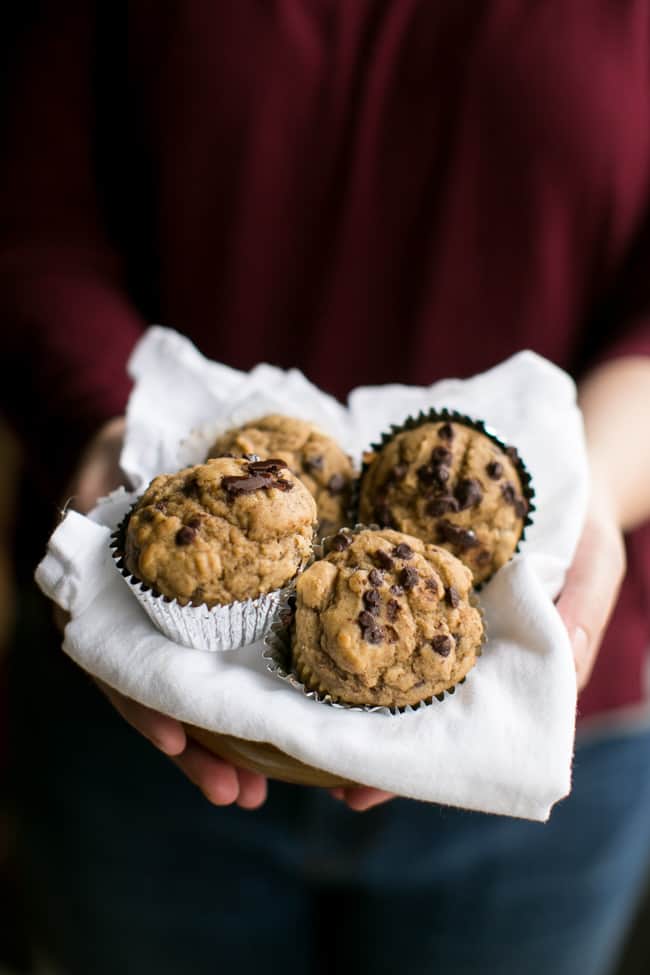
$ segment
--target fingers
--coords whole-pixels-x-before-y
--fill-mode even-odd
[[[237,803],[241,808],[253,810],[260,807],[267,798],[267,783],[264,776],[245,770],[236,768],[208,751],[196,742],[188,740],[187,746],[181,755],[173,757],[172,760],[199,789],[212,805],[225,806]]]
[[[240,789],[238,775],[234,767],[213,755],[197,743],[189,740],[182,754],[171,759],[199,789],[212,804],[220,806],[229,805],[237,801]]]
[[[387,802],[396,797],[392,793],[363,786],[361,787],[340,787],[329,790],[331,795],[335,798],[344,801],[353,811],[362,812],[366,811],[380,804]]]
[[[579,543],[574,561],[568,573],[564,588],[557,604],[557,608],[567,628],[572,645],[579,691],[585,686],[591,674],[606,625],[616,600],[625,569],[625,557],[624,546],[620,534],[608,524],[596,521],[589,521]]]
[[[129,699],[102,682],[95,681],[118,712],[130,725],[170,758],[199,789],[211,803],[221,806],[237,803],[241,808],[253,810],[260,807],[267,798],[267,782],[264,776],[235,767],[215,756],[197,743],[188,739],[181,723]]]
[[[186,747],[187,738],[182,724],[174,719],[146,707],[122,695],[101,681],[97,680],[97,684],[121,716],[136,730],[146,738],[157,748],[169,756],[176,756],[182,753]]]
[[[66,492],[67,501],[65,507],[69,507],[86,514],[94,506],[99,498],[108,494],[125,481],[119,463],[125,427],[125,417],[116,417],[105,424],[87,445]]]
[[[259,774],[242,769],[237,769],[239,781],[239,794],[237,800],[237,804],[242,808],[252,810],[259,808],[265,801],[267,797],[267,781],[265,777]]]

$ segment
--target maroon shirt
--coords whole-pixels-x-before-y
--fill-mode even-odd
[[[15,45],[6,149],[0,175],[0,313],[10,337],[2,401],[43,470],[68,466],[78,446],[103,420],[123,411],[129,388],[124,363],[147,322],[155,320],[183,331],[209,356],[245,370],[262,360],[303,369],[312,381],[341,397],[359,383],[429,383],[444,376],[471,376],[523,348],[532,348],[577,375],[600,358],[650,353],[650,6],[647,0],[447,3],[430,0],[198,0],[176,4],[131,0],[95,16],[92,3],[42,3],[42,16]],[[650,640],[650,541],[646,530],[630,540],[628,577],[591,684],[581,700],[583,713],[639,700],[643,653]]]

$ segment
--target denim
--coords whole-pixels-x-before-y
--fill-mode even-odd
[[[457,975],[601,975],[610,973],[645,880],[650,856],[650,731],[614,735],[577,748],[572,796],[556,806],[547,825],[398,800],[358,815],[320,790],[271,783],[267,804],[257,812],[211,806],[168,759],[158,753],[114,713],[87,678],[56,654],[47,620],[37,611],[22,620],[13,657],[14,792],[27,908],[35,947],[66,975],[209,975],[222,972],[343,973],[445,972]]]

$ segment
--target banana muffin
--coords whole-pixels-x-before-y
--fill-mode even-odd
[[[214,442],[208,454],[211,458],[225,455],[271,457],[281,458],[311,493],[317,502],[320,536],[331,534],[346,523],[352,484],[356,473],[350,459],[336,442],[309,422],[287,416],[272,414],[227,431]]]
[[[419,703],[452,688],[465,677],[479,656],[484,634],[481,614],[470,602],[472,580],[470,571],[446,550],[393,530],[342,531],[332,538],[328,555],[312,564],[298,579],[292,646],[293,668],[305,686],[345,703],[372,706],[402,707]]]
[[[287,468],[283,460],[273,458],[257,462],[224,457],[171,474],[161,475],[154,479],[131,513],[126,530],[124,557],[127,568],[140,580],[157,592],[180,603],[211,606],[254,598],[281,588],[289,582],[311,557],[316,505],[308,490]]]
[[[377,452],[368,456],[360,487],[359,520],[399,530],[448,549],[469,567],[477,584],[484,581],[512,557],[520,540],[527,517],[529,505],[521,478],[517,455],[513,448],[503,449],[487,435],[472,427],[456,422],[429,422],[398,432]]]

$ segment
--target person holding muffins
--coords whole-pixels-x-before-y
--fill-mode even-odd
[[[4,153],[0,162],[0,310],[6,326],[2,406],[23,442],[27,467],[16,536],[20,586],[11,689],[18,838],[30,938],[43,965],[69,973],[258,971],[263,964],[286,975],[317,971],[324,944],[331,967],[377,974],[403,969],[496,975],[610,975],[650,859],[650,740],[643,678],[649,634],[650,424],[650,165],[647,6],[643,0],[611,5],[394,2],[315,2],[63,5],[47,1],[17,12],[5,35]],[[360,787],[323,792],[280,785],[221,761],[187,738],[180,724],[104,688],[106,699],[56,651],[61,639],[29,582],[67,483],[81,511],[119,483],[129,353],[151,320],[180,328],[210,357],[244,370],[266,361],[301,370],[340,399],[362,383],[428,383],[479,372],[522,348],[534,348],[577,379],[594,485],[587,523],[557,607],[571,636],[580,696],[574,789],[545,826],[429,807]],[[425,667],[414,676],[432,693],[473,662],[478,642],[460,643],[457,612],[473,623],[466,571],[487,577],[502,561],[526,520],[528,500],[514,459],[473,434],[435,424],[417,444],[396,437],[368,463],[362,503],[377,520],[390,567],[373,564],[365,548],[353,572],[344,550],[302,581],[298,641],[313,629],[318,593],[340,577],[371,641],[417,621],[419,600],[436,607]],[[278,457],[333,500],[351,472],[334,465],[323,486],[318,463],[300,447]],[[162,542],[150,565],[162,577],[172,528],[155,517],[137,526],[139,548],[160,527]],[[375,679],[356,660],[353,640],[341,647],[356,688]],[[388,593],[412,567],[424,581],[413,595]],[[242,461],[249,438],[271,435],[261,424],[236,436],[243,448],[218,447]],[[466,564],[455,586],[446,577],[449,563],[429,545]],[[416,538],[393,546],[392,531]],[[298,644],[304,673],[314,668]],[[414,674],[390,677],[407,687]]]

